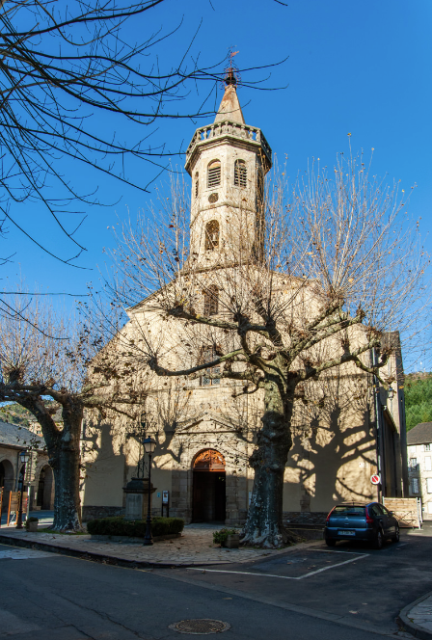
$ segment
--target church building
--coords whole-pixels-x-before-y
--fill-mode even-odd
[[[185,384],[183,380],[152,376],[152,394],[139,421],[134,425],[124,417],[109,416],[96,422],[86,417],[82,438],[85,477],[82,487],[83,520],[123,514],[125,509],[124,487],[133,476],[148,476],[148,464],[141,446],[143,436],[151,436],[157,441],[152,463],[152,512],[182,517],[188,522],[213,522],[237,525],[245,521],[253,484],[253,471],[248,463],[255,446],[263,400],[260,395],[236,397],[232,381],[216,378],[214,370]],[[283,509],[285,522],[322,522],[329,510],[339,501],[376,499],[385,496],[402,496],[406,490],[406,442],[400,349],[387,365],[386,373],[394,375],[395,381],[389,391],[377,390],[371,376],[365,373],[348,374],[335,371],[325,382],[335,390],[333,403],[302,406],[295,416],[292,445],[285,468]],[[222,253],[234,255],[240,251],[249,251],[260,259],[263,244],[258,241],[263,223],[263,203],[264,179],[272,164],[272,151],[261,129],[246,124],[238,98],[235,78],[231,74],[226,81],[225,92],[214,122],[195,131],[187,151],[185,168],[191,178],[190,259],[196,261],[202,273],[218,272],[218,287],[228,268],[221,258]],[[203,298],[204,314],[216,315],[218,311],[217,285],[210,285]],[[128,311],[130,321],[123,330],[131,332],[135,315],[151,316],[148,300]],[[371,476],[379,472],[383,485],[378,488],[371,483]],[[212,361],[212,353],[204,353],[205,362]],[[242,215],[237,217],[232,213],[241,209]],[[395,333],[390,339],[399,340]]]

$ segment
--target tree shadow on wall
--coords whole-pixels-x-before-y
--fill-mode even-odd
[[[325,509],[335,503],[349,499],[367,500],[371,497],[365,485],[364,466],[374,462],[374,454],[376,445],[370,416],[369,397],[366,379],[328,380],[309,388],[306,394],[307,399],[298,410],[296,415],[297,423],[293,430],[294,444],[290,452],[287,467],[299,470],[303,509],[308,512],[312,497],[316,504],[323,505]]]

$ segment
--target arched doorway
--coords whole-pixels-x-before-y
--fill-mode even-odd
[[[13,488],[13,480],[14,476],[13,467],[10,461],[4,459],[0,464],[0,488],[4,490],[3,495],[2,507],[2,511],[7,511],[9,498],[9,493]]]
[[[51,468],[48,464],[42,468],[40,473],[38,485],[37,498],[37,506],[44,510],[51,510],[51,499],[53,480],[53,473]]]
[[[226,484],[225,461],[223,455],[215,450],[208,449],[198,454],[194,460],[193,469],[193,494],[192,517],[193,522],[225,522]]]

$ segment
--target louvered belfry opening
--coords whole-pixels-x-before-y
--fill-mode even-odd
[[[221,162],[218,160],[213,160],[208,166],[208,175],[207,184],[208,188],[213,188],[219,186],[221,182]]]
[[[198,197],[199,193],[199,174],[197,171],[195,174],[195,197]]]
[[[219,290],[216,285],[210,285],[204,293],[204,315],[206,316],[217,315],[218,311],[218,306]]]
[[[211,251],[215,249],[219,246],[219,224],[217,220],[212,220],[206,224],[205,231],[205,248],[207,251]]]
[[[236,160],[234,167],[234,186],[242,188],[246,188],[247,184],[247,170],[245,161],[241,160]]]

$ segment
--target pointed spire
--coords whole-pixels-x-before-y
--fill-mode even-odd
[[[225,92],[214,122],[217,123],[225,121],[229,121],[241,124],[245,124],[245,122],[238,98],[235,86],[235,82],[230,83],[226,82]]]

